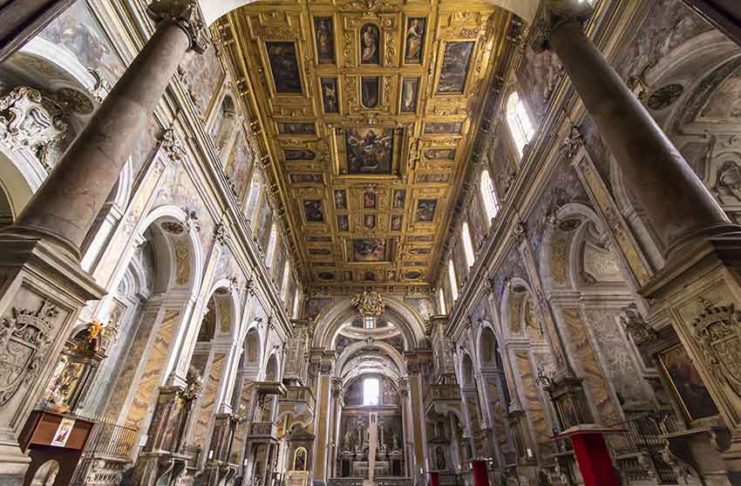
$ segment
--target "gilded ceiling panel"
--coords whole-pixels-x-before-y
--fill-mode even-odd
[[[509,14],[484,2],[439,0],[433,1],[397,0],[288,0],[251,4],[229,15],[228,22],[236,41],[231,46],[246,102],[260,118],[262,140],[269,155],[268,165],[286,208],[286,215],[296,237],[297,254],[311,283],[320,286],[388,285],[409,286],[428,285],[440,258],[442,242],[477,128],[485,90],[502,46]]]

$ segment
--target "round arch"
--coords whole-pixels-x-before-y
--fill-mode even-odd
[[[386,354],[389,358],[397,367],[402,375],[406,374],[406,367],[402,355],[394,347],[387,343],[382,341],[374,341],[373,343],[361,342],[356,342],[345,348],[337,360],[336,364],[336,368],[341,374],[346,364],[355,356],[367,350],[379,350]]]
[[[313,347],[327,348],[331,346],[335,337],[342,327],[357,313],[349,296],[340,300],[333,305],[327,307],[316,317],[317,326],[314,334]],[[386,311],[393,319],[392,323],[399,329],[405,342],[406,349],[417,349],[425,340],[423,323],[416,311],[398,299],[391,297],[385,297]]]

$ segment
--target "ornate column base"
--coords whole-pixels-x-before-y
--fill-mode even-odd
[[[23,427],[32,410],[39,402],[56,365],[60,353],[86,301],[100,299],[105,293],[79,265],[57,246],[47,240],[7,233],[0,235],[0,326],[0,368],[3,377],[0,392],[0,484],[22,484],[29,459],[22,451],[18,441]]]
[[[741,475],[741,232],[699,239],[684,246],[673,254],[663,269],[641,290],[641,294],[650,300],[657,314],[669,315],[676,332],[695,365],[731,434],[729,445],[722,453],[730,478]]]

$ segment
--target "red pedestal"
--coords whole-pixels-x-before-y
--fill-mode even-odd
[[[604,439],[604,433],[620,432],[612,429],[604,429],[575,427],[559,434],[559,438],[570,438],[577,461],[585,486],[620,486],[620,481],[612,463],[610,455]]]
[[[479,460],[471,461],[474,482],[474,486],[489,486],[487,467],[486,466],[486,461]]]
[[[439,473],[437,472],[430,472],[429,475],[429,485],[432,486],[439,486]]]

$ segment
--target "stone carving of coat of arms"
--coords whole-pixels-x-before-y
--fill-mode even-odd
[[[52,340],[50,335],[52,326],[49,320],[57,316],[58,312],[57,308],[47,301],[43,301],[37,311],[13,308],[12,318],[4,318],[0,320],[0,407],[5,406],[14,396],[23,382],[32,378],[46,355],[46,351]]]
[[[728,384],[737,395],[741,397],[741,325],[739,321],[739,316],[732,305],[714,307],[706,306],[705,310],[696,318],[692,325],[695,335],[698,339],[700,348],[717,379]]]

